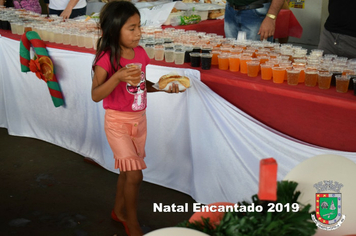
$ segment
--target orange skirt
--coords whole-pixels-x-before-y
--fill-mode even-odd
[[[147,132],[146,110],[138,112],[124,112],[115,110],[107,109],[105,115],[105,122],[104,127],[108,142],[114,154],[115,164],[115,168],[121,171],[125,171],[142,170],[147,168],[144,161],[145,153],[145,147]]]

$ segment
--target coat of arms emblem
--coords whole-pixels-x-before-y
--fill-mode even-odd
[[[329,231],[339,228],[345,219],[345,215],[342,215],[342,195],[339,190],[344,186],[336,181],[323,181],[313,185],[317,189],[317,193],[315,195],[316,204],[315,205],[316,209],[315,210],[316,214],[311,216],[315,224],[321,229]]]

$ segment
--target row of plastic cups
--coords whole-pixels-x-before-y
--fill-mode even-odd
[[[166,48],[162,45],[158,45],[151,50],[153,48],[145,48],[148,55],[152,60],[153,58],[158,61],[162,61],[165,60],[165,62],[170,63],[174,62],[175,64],[180,65],[184,64],[185,52],[182,48],[174,49],[173,47],[171,48]]]
[[[333,73],[328,71],[319,71],[316,69],[309,68],[304,71],[299,68],[290,68],[286,69],[285,67],[270,67],[272,66],[267,64],[265,65],[261,65],[261,78],[265,80],[270,80],[273,78],[273,83],[282,83],[287,80],[288,85],[298,85],[300,82],[300,77],[302,72],[304,72],[304,84],[307,86],[313,87],[317,85],[321,89],[329,89],[331,84],[332,76],[333,78]],[[352,78],[352,75],[335,75],[336,85],[336,91],[342,93],[346,93],[349,88],[349,84]]]

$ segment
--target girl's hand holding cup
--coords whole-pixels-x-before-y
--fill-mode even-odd
[[[132,63],[128,64],[116,72],[117,73],[119,73],[119,77],[120,81],[128,83],[133,86],[137,86],[140,83],[141,79],[141,70],[142,64],[138,63]]]

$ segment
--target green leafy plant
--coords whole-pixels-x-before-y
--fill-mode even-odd
[[[252,196],[252,203],[244,201],[238,203],[239,207],[243,205],[247,207],[251,205],[256,206],[263,206],[263,212],[252,211],[248,212],[226,212],[223,218],[218,225],[213,225],[208,218],[202,218],[201,222],[190,223],[188,220],[177,225],[180,227],[186,227],[200,231],[212,236],[288,236],[310,236],[316,233],[317,226],[311,220],[311,215],[314,212],[310,212],[311,204],[304,206],[297,201],[300,195],[300,192],[296,190],[298,183],[291,181],[280,181],[277,186],[277,202],[268,202],[259,200],[257,195]],[[271,206],[276,206],[279,205],[279,209],[272,210]],[[298,210],[290,208],[294,202],[294,207],[299,206]]]

